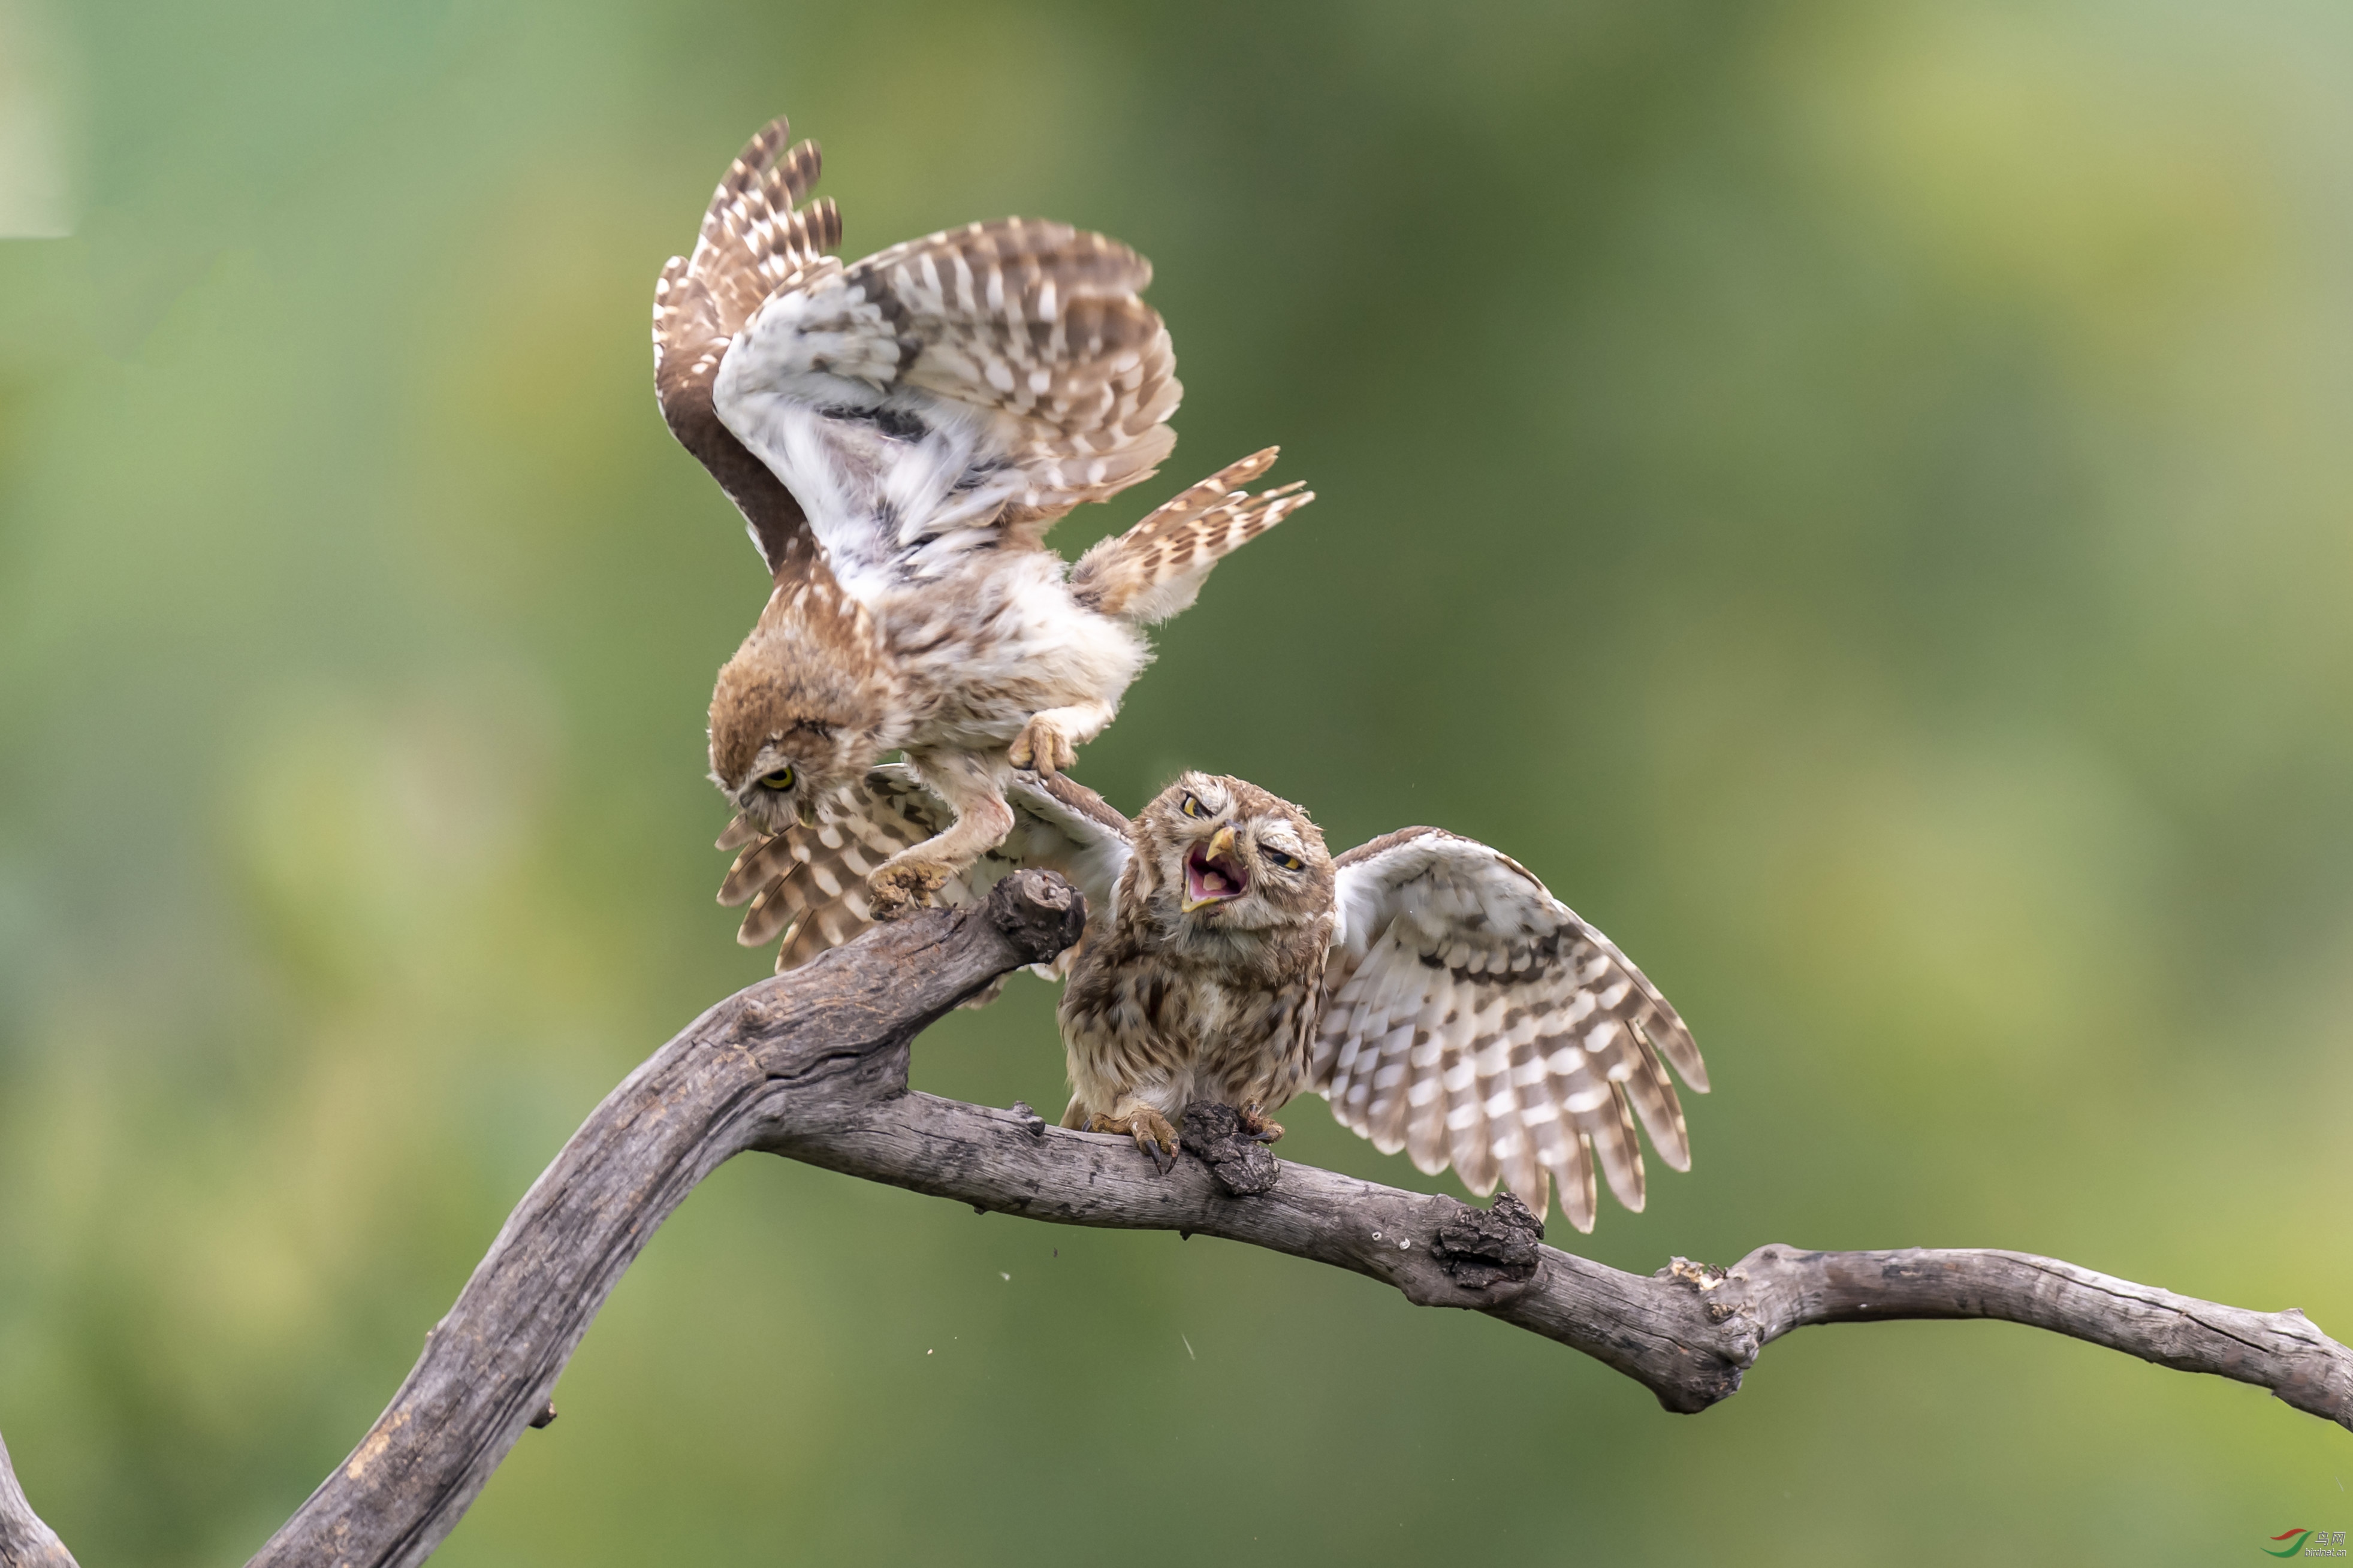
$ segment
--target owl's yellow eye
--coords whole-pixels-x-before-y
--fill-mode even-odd
[[[796,773],[794,768],[788,766],[762,776],[758,782],[763,788],[772,791],[780,792],[790,790],[796,783]]]
[[[1196,818],[1204,817],[1206,814],[1200,804],[1194,795],[1188,794],[1184,796],[1180,808],[1187,816]]]
[[[1284,853],[1270,851],[1270,858],[1278,867],[1289,871],[1298,871],[1303,868],[1303,862],[1300,858]]]

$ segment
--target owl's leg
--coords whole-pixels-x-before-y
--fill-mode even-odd
[[[1284,1129],[1268,1117],[1262,1105],[1254,1100],[1244,1104],[1238,1110],[1242,1131],[1263,1143],[1271,1144],[1283,1137]]]
[[[1131,1097],[1124,1097],[1110,1114],[1097,1113],[1089,1117],[1084,1131],[1113,1133],[1128,1132],[1164,1176],[1174,1168],[1180,1142],[1176,1131],[1160,1111]]]
[[[892,921],[923,905],[946,884],[1006,839],[1015,820],[986,758],[966,752],[911,752],[908,760],[955,813],[955,822],[946,831],[892,856],[869,875],[870,910],[876,921]]]
[[[1115,710],[1106,703],[1089,703],[1043,710],[1032,715],[1009,746],[1007,757],[1016,768],[1033,769],[1049,777],[1076,763],[1076,746],[1095,738],[1115,716]]]

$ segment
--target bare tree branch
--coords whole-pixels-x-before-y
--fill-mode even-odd
[[[0,1440],[0,1568],[77,1568],[76,1562],[60,1540],[32,1510],[15,1474],[5,1440]]]
[[[420,1563],[455,1525],[522,1433],[547,1409],[556,1378],[611,1289],[659,1226],[701,1180],[733,1154],[776,1138],[784,1127],[839,1127],[904,1089],[911,1040],[921,1029],[1010,968],[1051,958],[1076,939],[1083,920],[1083,900],[1060,879],[1029,871],[1007,879],[982,908],[930,911],[880,929],[801,969],[752,986],[712,1008],[628,1077],[590,1116],[518,1205],[375,1426],[252,1561],[255,1565]]]
[[[1417,1304],[1474,1309],[1571,1346],[1643,1383],[1670,1411],[1696,1412],[1732,1394],[1766,1343],[1806,1324],[1905,1318],[1993,1318],[2065,1333],[2181,1370],[2211,1373],[2270,1388],[2286,1403],[2353,1429],[2353,1355],[2295,1311],[2260,1313],[2199,1300],[2024,1254],[1970,1249],[1821,1254],[1767,1245],[1726,1269],[1676,1259],[1655,1276],[1632,1276],[1541,1245],[1535,1218],[1506,1194],[1487,1210],[1275,1160],[1214,1107],[1186,1118],[1186,1158],[1165,1178],[1125,1140],[1064,1131],[1023,1106],[999,1111],[907,1090],[909,1046],[920,1029],[1012,967],[1050,958],[1077,938],[1084,909],[1066,882],[1025,871],[999,885],[982,908],[923,912],[718,1004],[638,1069],[599,1106],[518,1205],[382,1417],[253,1561],[257,1564],[414,1565],[444,1539],[523,1431],[552,1417],[552,1387],[607,1294],[665,1216],[727,1157],[753,1148],[989,1210],[1063,1224],[1206,1233],[1334,1265],[1394,1286]],[[24,1502],[0,1447],[0,1568],[73,1562]]]
[[[1206,1161],[1184,1160],[1164,1179],[1123,1139],[1068,1132],[1018,1109],[1004,1112],[910,1091],[872,1106],[851,1125],[789,1131],[760,1146],[831,1170],[1026,1217],[1103,1227],[1169,1229],[1221,1237],[1353,1270],[1395,1287],[1416,1304],[1475,1309],[1582,1351],[1646,1385],[1668,1410],[1694,1414],[1731,1394],[1765,1344],[1808,1324],[1903,1319],[1984,1318],[2018,1322],[2102,1344],[2177,1370],[2209,1373],[2268,1388],[2287,1404],[2353,1429],[2353,1352],[2323,1334],[2299,1310],[2260,1313],[2141,1286],[2056,1260],[1987,1248],[1822,1253],[1768,1244],[1726,1269],[1676,1259],[1655,1276],[1632,1275],[1538,1244],[1536,1221],[1508,1194],[1482,1212],[1445,1195],[1419,1194],[1285,1161],[1271,1190],[1246,1197],[1229,1193]],[[1187,1117],[1186,1147],[1196,1151],[1200,1118]]]

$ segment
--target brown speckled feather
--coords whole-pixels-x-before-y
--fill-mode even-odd
[[[1175,1122],[1194,1100],[1274,1110],[1304,1087],[1331,923],[1331,869],[1319,832],[1299,809],[1240,780],[1188,773],[1139,814],[1113,928],[1081,954],[1059,1011],[1078,1112],[1113,1118],[1141,1102]],[[1228,829],[1250,880],[1243,895],[1191,915],[1184,911],[1186,856]]]
[[[1297,481],[1251,497],[1244,487],[1271,468],[1280,449],[1269,447],[1178,494],[1122,534],[1100,542],[1082,557],[1071,572],[1072,593],[1082,604],[1139,624],[1154,624],[1190,606],[1215,562],[1316,499]]]
[[[1637,1120],[1672,1168],[1689,1169],[1689,1138],[1669,1062],[1695,1091],[1708,1088],[1698,1049],[1676,1012],[1613,944],[1552,896],[1527,869],[1484,845],[1432,828],[1414,828],[1386,836],[1341,857],[1336,865],[1340,917],[1311,1076],[1341,1121],[1391,1152],[1403,1148],[1426,1173],[1451,1166],[1470,1188],[1485,1193],[1501,1181],[1542,1214],[1548,1181],[1559,1184],[1570,1222],[1589,1232],[1595,1220],[1595,1159],[1620,1203],[1639,1212],[1646,1196]]]
[[[1018,422],[1011,459],[1030,478],[1030,489],[1008,510],[1010,525],[1049,521],[1080,501],[1103,500],[1150,474],[1175,442],[1166,424],[1181,396],[1170,339],[1158,315],[1138,297],[1151,279],[1150,263],[1116,240],[1057,223],[1009,218],[948,230],[893,247],[850,267],[844,282],[868,289],[901,339],[921,346],[897,371],[902,380],[961,402],[998,410]]]
[[[756,134],[734,161],[714,193],[691,256],[671,258],[657,283],[653,316],[657,399],[676,438],[702,462],[738,506],[773,575],[781,579],[812,565],[815,548],[799,505],[771,471],[726,430],[713,408],[712,383],[734,335],[773,289],[797,276],[841,237],[839,215],[828,199],[795,210],[819,174],[818,149],[807,141],[786,151],[789,123],[781,116]]]
[[[865,878],[874,865],[939,831],[951,817],[947,807],[908,767],[894,765],[873,769],[860,783],[843,789],[819,824],[767,837],[740,816],[720,837],[718,847],[742,849],[718,892],[722,906],[750,904],[736,940],[748,947],[780,939],[776,969],[780,973],[855,937],[871,922]],[[1091,925],[1110,913],[1129,831],[1129,821],[1092,791],[1065,777],[1019,782],[1009,794],[1018,819],[1007,841],[943,889],[939,901],[949,906],[974,902],[1012,870],[1032,866],[1063,872],[1088,896]],[[1056,965],[1065,973],[1075,949]]]

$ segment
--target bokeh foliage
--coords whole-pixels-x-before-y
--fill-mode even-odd
[[[2008,1245],[2353,1331],[2346,1204],[2353,1115],[2353,18],[2327,4],[1913,3],[1173,5],[81,1],[37,17],[50,26],[44,102],[69,104],[77,232],[0,249],[0,1418],[37,1503],[92,1564],[239,1561],[371,1421],[517,1195],[601,1092],[704,1004],[764,971],[711,901],[722,807],[701,775],[702,705],[764,586],[723,500],[663,432],[649,390],[649,288],[742,137],[779,108],[827,145],[853,250],[1004,211],[1101,226],[1154,257],[1188,390],[1179,457],[1143,497],[1065,524],[1065,552],[1267,440],[1324,499],[1221,570],[1080,774],[1131,807],[1184,764],[1241,773],[1314,808],[1336,844],[1430,820],[1504,846],[1635,954],[1695,1023],[1718,1089],[1692,1106],[1698,1165],[1577,1247],[1632,1269],[1757,1246]],[[2346,1435],[2248,1391],[2005,1326],[1895,1325],[1799,1334],[1716,1412],[1674,1418],[1603,1368],[1488,1321],[1418,1310],[1359,1280],[1208,1240],[1060,1232],[748,1158],[696,1194],[624,1283],[531,1435],[443,1553],[449,1563],[1320,1561],[2216,1562],[2282,1529],[2353,1524]],[[921,1042],[918,1083],[994,1103],[1060,1104],[1049,992],[1029,981]],[[1410,1183],[1305,1102],[1285,1153]]]

